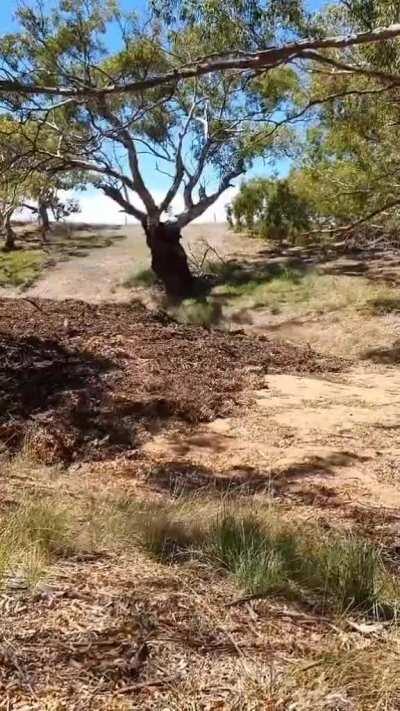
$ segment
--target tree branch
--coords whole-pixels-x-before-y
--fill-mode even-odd
[[[311,230],[300,235],[305,237],[314,234],[341,234],[343,235],[348,234],[358,227],[366,223],[374,217],[394,208],[400,206],[400,198],[389,202],[372,211],[365,216],[354,222],[349,224],[335,227],[326,228]]]
[[[352,65],[330,57],[321,54],[315,51],[306,51],[300,57],[304,59],[310,59],[319,63],[327,64],[342,71],[347,74],[360,74],[371,78],[375,78],[396,85],[400,85],[400,75],[394,74],[356,65]]]
[[[184,177],[186,171],[182,156],[183,143],[191,122],[195,110],[198,102],[195,99],[192,104],[188,114],[187,119],[179,137],[179,140],[176,151],[175,174],[174,180],[161,203],[160,208],[161,213],[167,209],[176,195]]]
[[[218,198],[226,189],[232,186],[231,181],[243,173],[243,166],[238,166],[237,168],[231,171],[223,177],[217,190],[209,196],[205,195],[202,196],[198,203],[194,204],[186,208],[184,212],[177,218],[177,226],[181,229],[189,223],[204,213]]]
[[[100,103],[100,110],[104,118],[109,121],[116,131],[118,140],[127,149],[129,164],[132,176],[132,188],[139,196],[146,208],[149,217],[158,216],[159,211],[150,192],[146,186],[141,175],[138,157],[134,141],[127,128],[122,123],[119,118],[110,111],[106,105],[104,99]]]
[[[0,79],[0,94],[15,93],[26,96],[39,95],[78,98],[97,98],[112,94],[135,93],[167,84],[175,84],[182,80],[200,76],[219,71],[236,70],[236,71],[270,69],[286,62],[290,62],[297,58],[302,57],[320,61],[322,56],[313,56],[313,51],[331,48],[337,49],[389,40],[400,36],[400,24],[393,24],[387,27],[381,27],[370,31],[344,36],[339,35],[318,39],[300,41],[254,53],[226,53],[200,58],[192,63],[159,75],[148,76],[140,80],[110,83],[104,86],[89,85],[79,86],[49,86],[38,83],[27,83],[18,79]],[[395,76],[381,72],[379,77],[394,81]]]
[[[123,211],[134,216],[137,219],[143,224],[146,222],[146,214],[137,208],[129,202],[126,198],[122,196],[121,192],[116,188],[112,186],[105,184],[100,184],[99,188],[100,187],[103,191],[105,195],[109,197],[120,205],[123,209]]]

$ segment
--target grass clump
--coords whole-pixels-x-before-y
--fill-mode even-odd
[[[282,682],[288,691],[293,708],[305,709],[356,709],[360,711],[397,711],[400,707],[400,668],[398,650],[398,642],[392,635],[392,638],[373,640],[350,649],[334,640],[330,641],[325,638],[324,649],[317,649],[316,655],[294,666]],[[280,693],[284,692],[281,685]]]
[[[302,563],[295,572],[294,577],[296,581],[321,599],[324,608],[334,606],[340,613],[352,609],[375,613],[387,606],[381,599],[381,593],[384,593],[384,582],[386,575],[379,549],[368,541],[349,535],[344,536],[332,535],[326,539],[310,541],[309,554],[301,556]]]
[[[156,285],[157,278],[155,274],[152,269],[147,268],[134,273],[130,276],[123,282],[123,286],[127,288],[142,287],[150,287]]]
[[[265,531],[257,517],[252,515],[238,516],[231,513],[222,513],[212,524],[209,531],[209,544],[208,553],[215,562],[233,574],[248,593],[253,594],[261,591],[266,594],[279,591],[287,584],[287,579],[284,560],[277,549],[268,544]]]
[[[150,553],[152,557],[161,562],[170,562],[178,560],[187,559],[192,556],[198,556],[205,542],[205,531],[203,526],[194,519],[180,517],[175,508],[158,507],[149,511],[143,511],[138,519],[139,539],[145,550]]]
[[[72,513],[68,508],[57,504],[53,501],[25,501],[0,521],[0,583],[6,579],[12,579],[16,577],[22,580],[26,585],[35,584],[42,576],[48,565],[56,558],[72,554],[77,551],[78,541],[77,531]]]
[[[389,600],[395,591],[392,577],[385,568],[380,551],[374,544],[349,534],[324,533],[317,527],[300,525],[296,527],[283,523],[270,515],[265,523],[251,515],[239,518],[229,513],[222,516],[211,529],[212,548],[227,569],[235,575],[248,593],[263,593],[280,592],[291,598],[295,598],[315,604],[324,611],[331,610],[340,613],[355,610],[378,616],[392,615],[396,613]]]
[[[18,250],[0,253],[0,287],[27,287],[33,283],[39,276],[44,266],[45,260],[45,254],[40,250]]]
[[[343,614],[352,610],[377,617],[395,617],[400,595],[400,589],[383,562],[380,549],[370,542],[347,533],[340,534],[322,531],[318,527],[301,524],[297,526],[281,521],[277,515],[268,513],[267,517],[252,513],[224,510],[202,524],[198,516],[191,519],[179,517],[170,510],[144,517],[142,524],[142,545],[157,559],[164,562],[192,557],[208,561],[210,565],[225,570],[234,576],[246,594],[270,595],[279,593],[287,598],[311,604],[324,612],[328,611]]]
[[[6,577],[13,576],[15,572],[29,583],[36,583],[51,564],[60,559],[83,554],[101,553],[106,550],[124,550],[135,545],[137,509],[133,503],[122,505],[121,501],[110,497],[103,496],[72,503],[66,498],[60,503],[51,496],[42,500],[32,497],[21,501],[17,507],[0,520],[0,583]]]
[[[24,549],[32,546],[37,548],[46,555],[65,555],[74,550],[74,538],[73,519],[71,510],[66,507],[56,505],[54,501],[33,501],[21,504],[6,520],[2,536],[9,539],[16,548]]]
[[[187,299],[182,302],[174,309],[170,309],[171,315],[180,323],[188,325],[197,325],[207,327],[218,324],[222,317],[222,308],[220,304],[208,298],[199,298],[197,299]]]

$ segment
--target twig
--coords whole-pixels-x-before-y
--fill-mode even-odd
[[[37,304],[34,300],[27,297],[23,297],[23,299],[24,301],[29,303],[30,304],[35,308],[41,312],[43,313],[47,313],[42,307]]]
[[[254,600],[265,599],[266,599],[270,596],[266,593],[257,593],[259,594],[254,594],[241,597],[234,600],[230,602],[225,604],[225,608],[229,608],[250,602]]]
[[[170,676],[172,677],[166,677],[162,679],[157,680],[157,679],[140,682],[127,686],[122,687],[117,690],[120,693],[128,693],[134,691],[138,689],[157,686],[161,686],[172,683],[177,681],[177,677]]]

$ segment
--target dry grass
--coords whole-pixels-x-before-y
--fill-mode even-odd
[[[314,657],[302,660],[294,666],[291,671],[289,684],[287,677],[282,687],[286,686],[291,703],[300,711],[314,711],[314,709],[347,709],[361,711],[396,711],[400,706],[400,681],[399,640],[397,635],[389,634],[377,639],[372,638],[357,639],[353,642],[344,635],[342,645],[339,640],[325,639],[325,649],[320,649]]]
[[[396,617],[400,598],[400,588],[397,580],[385,566],[379,547],[353,534],[325,531],[314,525],[286,521],[278,510],[273,510],[268,500],[256,509],[239,502],[228,504],[215,498],[208,500],[187,497],[169,502],[135,500],[115,492],[111,494],[86,491],[77,500],[68,496],[48,494],[38,499],[34,492],[27,494],[0,521],[0,575],[5,579],[16,573],[29,584],[38,580],[55,561],[80,555],[127,552],[142,549],[157,561],[164,563],[199,563],[217,571],[226,571],[236,581],[239,591],[246,595],[279,596],[314,608],[324,613],[346,614],[351,611],[379,619]]]
[[[348,501],[341,512],[326,508],[321,526],[311,522],[323,511],[314,500],[306,509],[290,494],[278,508],[264,493],[222,496],[217,490],[204,491],[204,481],[198,478],[201,496],[187,493],[196,484],[171,490],[162,486],[162,471],[151,463],[153,477],[147,477],[148,464],[138,457],[91,464],[90,468],[41,467],[33,462],[34,442],[27,440],[21,456],[3,468],[0,520],[0,635],[0,704],[9,709],[100,711],[139,709],[186,711],[217,709],[241,711],[373,711],[396,711],[400,707],[398,605],[400,594],[392,550],[382,549],[374,537],[393,543],[393,529],[388,526],[384,537],[381,525],[362,528],[356,519],[341,525],[352,504]],[[300,316],[315,311],[318,334],[332,353],[335,328],[326,310],[331,307],[348,327],[343,348],[359,337],[362,324],[373,339],[375,325],[398,319],[394,296],[361,280],[317,276],[314,284],[289,273],[289,277],[241,288],[241,293],[226,295],[233,307],[268,293],[268,303],[257,311],[279,310],[271,316],[290,319],[298,307]],[[70,313],[72,328],[90,338],[90,347],[95,353],[106,340],[108,357],[138,357],[138,347],[149,334],[149,323],[141,334],[131,330],[132,350],[118,339],[132,328],[133,310],[119,318],[111,311],[104,332],[93,330],[96,317],[91,309],[80,322]],[[193,350],[194,335],[187,342],[188,359],[179,380],[186,383],[195,359],[203,352],[208,336],[202,331],[198,351]],[[176,352],[176,340],[160,331],[160,348],[173,369],[184,351]],[[50,303],[39,329],[47,339],[62,329],[64,313],[52,325],[53,308]],[[136,392],[143,379],[139,380],[123,385],[122,393]],[[221,368],[231,382],[233,367],[224,359]],[[159,361],[153,339],[150,352],[153,364]],[[162,371],[158,378],[163,388],[171,375]],[[364,521],[375,513],[363,508]],[[139,350],[140,364],[150,357]],[[185,304],[196,313],[199,304]],[[31,322],[34,336],[39,324]],[[165,432],[165,422],[155,424]],[[259,349],[253,363],[259,365]]]
[[[245,710],[284,709],[297,702],[299,709],[322,709],[329,699],[344,695],[359,709],[371,711],[373,700],[386,699],[380,708],[395,709],[399,691],[396,676],[379,675],[373,665],[377,658],[395,672],[396,627],[378,622],[373,638],[346,629],[349,611],[343,614],[344,604],[333,604],[327,589],[355,601],[353,617],[369,621],[371,595],[396,596],[375,582],[385,579],[387,589],[392,580],[376,547],[355,543],[357,539],[305,525],[261,497],[249,505],[244,499],[222,499],[216,494],[171,499],[133,498],[127,479],[111,476],[67,474],[60,469],[37,468],[25,455],[3,470],[8,491],[14,495],[12,505],[3,509],[0,538],[19,555],[5,558],[1,599],[8,609],[5,625],[0,692],[12,709],[24,704],[31,709],[92,708],[97,711],[129,708],[191,710],[218,704],[220,708]],[[229,605],[248,590],[262,594],[254,602]],[[11,482],[25,485],[22,499]],[[349,670],[357,663],[357,676]]]
[[[323,313],[338,309],[366,309],[370,312],[388,313],[399,310],[397,290],[384,284],[374,283],[363,277],[325,274],[314,268],[305,268],[301,269],[288,266],[267,265],[261,272],[256,269],[247,271],[229,263],[211,264],[211,270],[222,283],[213,291],[223,296],[236,307],[258,308],[262,307],[269,308],[273,314],[289,312],[294,315],[312,311]]]

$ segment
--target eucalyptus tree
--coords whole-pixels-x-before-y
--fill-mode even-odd
[[[9,251],[15,249],[15,235],[12,224],[12,220],[15,214],[21,207],[24,201],[25,195],[25,189],[21,167],[16,157],[22,154],[24,149],[20,139],[15,131],[16,126],[14,121],[4,116],[0,118],[0,165],[7,165],[7,171],[0,171],[0,233],[4,240],[4,250]]]
[[[25,202],[24,206],[37,216],[41,231],[43,240],[46,241],[47,235],[51,228],[50,215],[57,223],[69,216],[80,212],[79,200],[73,197],[62,197],[61,193],[84,187],[85,180],[79,173],[72,171],[65,173],[53,172],[49,170],[34,170],[29,176],[25,183]]]
[[[152,257],[152,266],[172,296],[182,296],[191,292],[193,281],[180,240],[182,228],[202,215],[260,155],[271,159],[289,146],[285,124],[298,114],[297,101],[305,64],[316,63],[335,69],[345,66],[336,55],[341,48],[398,36],[400,25],[354,35],[326,37],[303,11],[302,0],[205,0],[178,0],[167,5],[152,1],[146,18],[123,14],[115,0],[61,0],[54,10],[45,11],[43,4],[22,7],[17,13],[18,31],[2,38],[0,46],[0,91],[3,109],[19,117],[21,129],[30,145],[30,157],[51,174],[80,170],[98,188],[143,225]],[[145,178],[143,165],[150,160],[155,176],[168,174],[169,184],[158,202]],[[184,204],[178,214],[171,215],[177,198]],[[357,67],[357,71],[367,71],[368,67]]]
[[[365,46],[348,49],[346,61],[356,67],[368,62],[372,75],[339,71],[329,72],[321,71],[315,74],[309,88],[310,96],[318,97],[313,123],[307,134],[302,161],[296,167],[290,179],[292,187],[313,204],[319,215],[321,228],[337,234],[349,234],[367,223],[374,228],[367,233],[374,237],[397,231],[400,223],[400,91],[396,77],[400,72],[400,44],[393,41],[376,46]],[[357,0],[346,0],[328,11],[323,18],[327,33],[334,27],[345,32],[367,31],[378,24],[398,22],[400,18],[400,5],[383,0],[367,3]],[[377,75],[381,72],[392,78],[382,83]]]
[[[75,170],[84,171],[94,185],[142,224],[152,256],[152,266],[171,295],[180,296],[190,293],[193,282],[180,241],[182,228],[203,214],[251,163],[255,155],[281,150],[283,142],[274,141],[277,111],[285,111],[297,80],[294,70],[278,67],[264,77],[236,71],[194,77],[178,85],[164,85],[141,93],[101,95],[78,101],[67,98],[42,111],[40,101],[32,107],[18,128],[31,145],[31,154],[52,173]],[[123,77],[126,81],[143,79],[150,74],[169,71],[179,57],[179,64],[190,63],[196,56],[208,54],[219,44],[214,37],[205,36],[202,23],[189,22],[177,29],[154,16],[143,31],[136,17],[122,15],[113,1],[102,8],[97,0],[89,0],[85,3],[69,0],[45,16],[40,5],[36,10],[24,7],[19,13],[20,32],[13,39],[19,46],[18,62],[35,62],[35,74],[41,74],[46,83],[62,83],[66,75],[77,77],[76,83],[87,81],[94,75],[105,82],[111,77]],[[156,201],[143,176],[143,159],[150,156],[155,175],[167,174],[170,182],[161,200]],[[109,26],[120,27],[120,45],[116,51],[108,51],[102,42]],[[268,15],[263,26],[264,44],[275,35]],[[179,213],[167,220],[178,196],[184,205]],[[8,62],[12,61],[11,38],[9,47]],[[18,96],[13,109],[18,112]]]
[[[293,189],[288,179],[279,179],[257,178],[242,184],[238,193],[234,198],[229,210],[229,216],[232,228],[238,231],[244,230],[272,241],[281,241],[289,238],[295,240],[297,236],[302,234],[311,228],[314,220],[313,208],[310,202]]]

